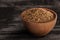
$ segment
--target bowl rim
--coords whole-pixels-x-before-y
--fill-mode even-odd
[[[51,22],[55,20],[57,20],[57,13],[51,9],[49,8],[43,8],[53,13],[54,15],[54,19],[51,20],[46,22],[34,22],[23,20],[22,14],[23,15],[25,14],[23,13],[27,10],[30,10],[34,8],[28,8],[30,9],[26,9],[20,14],[22,15],[20,15],[23,21],[30,23],[47,23]],[[38,7],[41,8],[43,7]]]

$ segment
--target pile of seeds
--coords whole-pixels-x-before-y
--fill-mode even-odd
[[[49,11],[43,8],[34,8],[24,11],[23,19],[26,21],[31,22],[38,22],[38,23],[42,22],[46,22],[51,20],[55,18],[54,17],[53,13],[52,13]]]

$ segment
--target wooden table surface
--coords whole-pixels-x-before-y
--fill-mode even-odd
[[[2,40],[60,40],[60,26],[59,23],[60,21],[57,21],[57,23],[55,27],[49,34],[43,37],[37,37],[28,32],[28,30],[26,30],[26,28],[25,29],[23,24],[19,16],[20,14],[25,8],[24,9],[23,8],[21,8],[19,10],[15,10],[13,7],[11,8],[11,7],[8,7],[8,8],[0,8],[0,39],[2,39]],[[55,10],[54,7],[53,10]],[[58,16],[58,17],[60,17]],[[58,19],[59,20],[59,18]],[[52,8],[51,8],[52,9]],[[22,9],[23,9],[23,10]]]

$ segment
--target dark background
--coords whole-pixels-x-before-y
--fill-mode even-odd
[[[60,0],[0,0],[0,40],[60,40]],[[58,17],[56,25],[54,29],[47,35],[43,37],[37,37],[28,32],[28,29],[27,31],[25,27],[24,29],[24,26],[20,17],[21,12],[25,10],[25,9],[32,8],[33,7],[44,7],[49,8],[53,10],[57,13]]]

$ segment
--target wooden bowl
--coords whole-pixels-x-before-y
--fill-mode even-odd
[[[24,20],[23,19],[22,15],[24,14],[24,10],[21,14],[21,17],[24,23],[24,24],[30,32],[37,36],[44,36],[48,34],[54,27],[56,23],[57,19],[57,15],[53,10],[46,8],[42,8],[45,9],[53,13],[55,17],[54,18],[54,19],[48,22],[42,23],[40,23],[28,22]],[[28,8],[27,10],[29,10]],[[33,9],[33,8],[32,7],[32,9]],[[25,9],[25,11],[26,11],[26,10]]]

